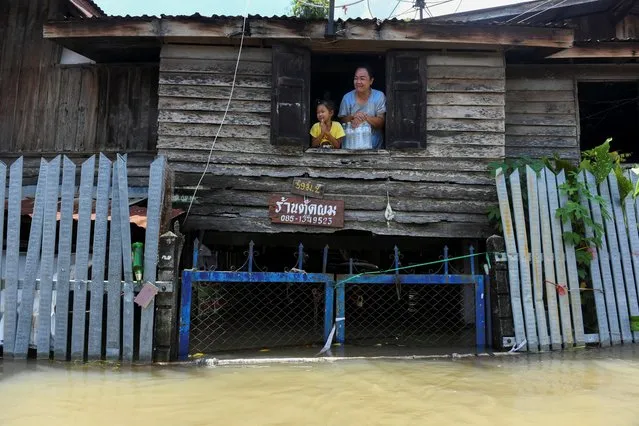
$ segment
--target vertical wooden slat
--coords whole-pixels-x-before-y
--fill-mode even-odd
[[[0,277],[4,277],[3,270],[4,264],[3,266],[1,261],[4,259],[3,253],[4,245],[4,228],[5,208],[6,186],[7,168],[5,164],[0,160]],[[0,313],[0,319],[2,314]]]
[[[519,285],[519,266],[510,206],[505,176],[502,170],[498,169],[496,173],[496,184],[500,210],[501,219],[508,259],[509,285],[516,344],[517,346],[527,342],[522,308],[521,293]]]
[[[635,272],[635,283],[637,291],[639,292],[639,231],[637,217],[639,213],[639,197],[635,198],[628,196],[624,201],[624,205],[626,213],[628,237],[630,242],[632,264]],[[637,175],[629,169],[628,173],[628,177],[633,184],[633,188],[637,185]]]
[[[550,211],[547,195],[547,190],[546,173],[541,173],[538,180],[540,205],[543,253],[546,298],[550,330],[552,348],[555,350],[561,349],[562,342],[557,300],[557,292],[555,287],[556,279],[554,267],[554,255],[552,243],[552,233],[550,223],[550,217],[554,212]]]
[[[112,162],[104,155],[100,154],[99,159],[97,196],[95,218],[92,264],[90,309],[89,324],[88,347],[88,359],[100,359],[102,351],[102,334],[104,287],[105,256],[107,233],[107,224],[109,205],[109,194]]]
[[[524,314],[528,344],[528,350],[533,352],[538,351],[538,342],[532,292],[532,286],[529,261],[530,261],[528,242],[521,189],[520,179],[518,170],[515,170],[510,176],[511,191],[513,198],[513,206],[519,258]]]
[[[124,361],[133,362],[134,338],[134,308],[133,303],[134,295],[132,270],[131,247],[130,220],[129,214],[128,195],[127,165],[124,157],[118,154],[118,175],[121,237],[122,247],[122,260],[124,280],[123,291],[123,312],[122,335],[122,357]]]
[[[145,238],[144,255],[144,277],[143,281],[155,284],[157,272],[157,260],[160,228],[161,212],[163,201],[165,166],[166,162],[164,157],[159,157],[151,163],[149,182],[147,208],[147,225]],[[151,362],[153,355],[153,329],[155,305],[153,299],[146,308],[142,309],[141,314],[139,356],[139,360],[143,362]]]
[[[4,357],[12,357],[14,353],[15,342],[16,338],[17,320],[19,266],[20,236],[21,205],[22,193],[22,180],[24,159],[21,157],[10,166],[8,205],[7,236],[6,263],[5,269],[6,277],[3,352]]]
[[[611,172],[607,179],[610,192],[610,213],[613,219],[616,230],[616,237],[615,241],[618,245],[618,250],[620,254],[617,259],[616,267],[621,270],[627,296],[627,300],[629,311],[631,316],[639,316],[639,305],[632,263],[629,241],[623,209],[618,186],[618,182],[614,172]],[[633,337],[635,342],[639,341],[639,332],[633,332]],[[611,237],[613,236],[609,236],[609,242]],[[619,268],[619,261],[621,264]]]
[[[71,360],[80,360],[84,359],[87,290],[89,250],[90,244],[91,220],[93,202],[92,197],[95,169],[95,156],[92,156],[82,164],[79,196],[78,221],[76,242],[75,277],[72,324]]]
[[[610,267],[609,256],[605,232],[601,236],[601,245],[598,250],[598,259],[605,298],[608,317],[608,321],[612,344],[620,344],[622,340],[622,334],[620,328],[619,313],[617,307],[612,275]],[[592,216],[594,222],[603,226],[603,221],[600,204],[594,202],[590,202],[590,209]],[[599,194],[594,176],[588,172],[584,172],[586,184],[589,192],[594,195]]]
[[[60,169],[61,157],[57,156],[49,163],[47,172],[45,197],[41,268],[39,308],[36,345],[37,349],[37,357],[41,359],[49,359],[51,344],[51,321],[53,290],[53,275],[57,220],[59,189]]]
[[[604,200],[606,208],[609,214],[609,218],[604,218],[605,231],[611,271],[613,280],[622,339],[625,344],[633,341],[633,337],[630,326],[628,295],[626,291],[620,257],[620,253],[614,219],[614,208],[611,198],[607,179],[599,184],[599,193]]]
[[[530,229],[531,241],[532,265],[532,270],[534,297],[534,303],[537,322],[540,347],[543,352],[549,349],[549,338],[543,296],[542,252],[541,248],[539,207],[537,181],[537,175],[531,167],[526,166],[526,172],[528,199],[528,205]]]
[[[58,258],[56,288],[56,327],[54,343],[54,356],[56,360],[66,360],[68,355],[69,288],[71,257],[73,234],[73,214],[75,190],[75,180],[76,166],[70,159],[65,156],[63,162],[63,171],[61,197],[58,251]]]
[[[119,218],[120,218],[118,174],[118,161],[113,162],[112,185],[110,234],[109,237],[109,258],[107,300],[107,325],[106,356],[107,360],[114,361],[120,359],[120,342],[121,318],[120,314],[121,306],[121,297],[122,285],[121,281],[122,259],[121,250],[122,244]]]
[[[568,280],[568,291],[572,315],[575,340],[575,345],[580,346],[585,345],[585,336],[581,303],[581,292],[574,245],[566,241],[564,243]],[[568,204],[568,198],[564,191],[559,189],[566,181],[563,169],[556,177],[556,182],[559,194],[559,206],[564,207]],[[572,226],[570,221],[562,221],[562,233],[573,232]],[[605,329],[608,335],[607,322]],[[603,296],[601,293],[601,300],[603,303]],[[597,275],[599,273],[597,267]],[[605,313],[605,305],[603,307]]]
[[[21,300],[19,305],[18,314],[18,319],[14,352],[14,357],[19,358],[26,358],[27,356],[30,338],[32,330],[33,308],[38,267],[41,253],[42,233],[43,220],[46,189],[46,180],[48,163],[42,158],[40,165],[39,174],[31,222],[26,261],[25,266],[25,274]]]
[[[565,288],[563,292],[557,291],[557,295],[559,307],[562,332],[562,336],[564,347],[568,347],[573,346],[574,342],[570,306],[570,300],[567,275],[566,270],[566,260],[561,222],[556,213],[559,207],[556,176],[545,167],[544,172],[546,180],[548,201],[549,205],[550,213],[549,217],[552,234],[552,241],[554,252],[554,260],[556,272],[556,283]]]

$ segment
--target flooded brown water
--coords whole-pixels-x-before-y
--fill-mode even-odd
[[[413,361],[367,360],[346,361],[328,364],[276,365],[245,367],[161,367],[115,368],[111,366],[4,362],[0,379],[0,426],[132,425],[139,426],[177,425],[522,425],[639,425],[639,347],[622,349],[530,356]]]

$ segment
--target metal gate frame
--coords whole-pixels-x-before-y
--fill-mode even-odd
[[[475,292],[475,312],[476,346],[478,353],[484,352],[491,339],[491,316],[485,312],[490,311],[489,275],[475,274],[475,253],[472,246],[468,256],[471,260],[470,264],[471,274],[449,274],[448,248],[444,246],[443,274],[400,274],[401,269],[399,261],[399,250],[395,246],[394,267],[385,274],[379,273],[353,274],[352,259],[349,274],[341,274],[335,275],[326,273],[328,247],[324,248],[322,273],[306,273],[303,269],[304,256],[303,245],[299,244],[297,270],[293,272],[253,272],[254,252],[254,244],[251,240],[249,247],[246,271],[215,271],[183,270],[182,275],[180,320],[179,331],[178,359],[184,360],[188,358],[190,338],[192,282],[241,283],[270,283],[325,284],[324,331],[324,340],[328,341],[334,324],[336,343],[345,344],[345,322],[347,314],[345,300],[346,285],[395,285],[399,284],[434,285],[463,285],[474,284]],[[192,265],[198,265],[198,244],[196,239]]]
[[[256,283],[268,285],[270,283],[325,284],[324,319],[324,331],[323,335],[324,341],[328,339],[333,326],[334,316],[334,300],[335,288],[334,275],[325,273],[307,273],[303,271],[303,262],[304,258],[303,245],[299,245],[297,270],[300,272],[253,272],[254,256],[254,244],[251,240],[249,247],[247,265],[247,271],[213,271],[183,270],[182,275],[181,300],[178,353],[178,360],[184,360],[188,358],[190,339],[191,308],[192,286],[193,282],[238,283]],[[193,265],[198,265],[198,243],[196,239],[193,257]],[[327,248],[324,252],[324,271],[326,267]]]

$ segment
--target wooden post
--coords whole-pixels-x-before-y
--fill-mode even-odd
[[[173,292],[161,292],[156,295],[156,314],[154,330],[154,361],[167,362],[177,359],[177,332],[179,309],[179,261],[184,243],[184,237],[179,231],[179,226],[176,222],[174,232],[169,231],[160,236],[159,245],[157,277],[158,281],[173,281]]]
[[[508,265],[507,258],[505,254],[505,244],[504,240],[501,236],[493,235],[487,239],[486,245],[491,264],[490,273],[490,290],[492,326],[492,348],[497,351],[508,349],[511,345],[505,345],[505,337],[511,337],[513,344],[515,343],[514,336],[515,336],[508,278]]]

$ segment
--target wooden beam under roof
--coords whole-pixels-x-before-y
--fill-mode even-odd
[[[548,59],[570,59],[593,58],[635,58],[639,57],[639,42],[622,42],[618,43],[610,42],[608,43],[604,42],[594,46],[582,46],[565,49],[547,56]]]
[[[573,45],[573,30],[561,28],[542,28],[522,26],[457,24],[433,24],[421,22],[408,22],[398,21],[378,23],[371,20],[355,20],[337,23],[338,40],[345,40],[436,43],[441,44],[486,45],[567,48]],[[66,21],[50,21],[44,25],[44,39],[86,39],[88,44],[92,38],[108,38],[133,37],[158,39],[169,38],[208,38],[212,39],[237,37],[241,34],[242,24],[242,17],[221,17],[217,18],[118,18]],[[308,40],[325,40],[325,22],[294,19],[249,18],[247,24],[248,39]]]

